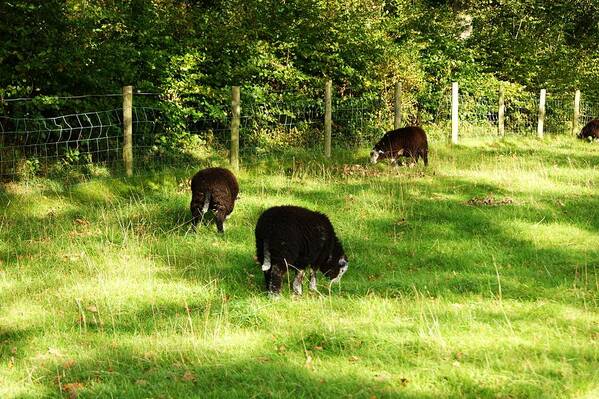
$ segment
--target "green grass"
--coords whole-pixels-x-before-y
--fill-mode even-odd
[[[599,318],[598,307],[599,223],[599,147],[569,139],[547,138],[542,142],[531,140],[474,143],[455,147],[435,144],[428,169],[366,164],[367,151],[336,153],[333,162],[308,153],[267,158],[245,165],[240,175],[241,197],[222,237],[211,224],[194,234],[181,224],[188,218],[188,179],[196,169],[167,169],[132,178],[101,178],[68,185],[47,179],[3,185],[0,197],[0,398],[60,397],[170,398],[191,397],[328,397],[385,398],[481,397],[486,398],[599,397]],[[254,261],[253,227],[261,211],[276,204],[299,204],[328,213],[350,257],[350,268],[339,286],[329,287],[320,275],[320,294],[306,293],[300,299],[285,291],[280,301],[269,300],[263,291],[263,276]],[[486,197],[500,203],[492,206],[482,203]]]

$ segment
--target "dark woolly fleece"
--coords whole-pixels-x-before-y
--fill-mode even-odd
[[[578,136],[578,138],[584,139],[588,139],[589,137],[595,139],[599,139],[599,119],[595,119],[588,122],[585,126],[581,131]]]
[[[428,146],[426,134],[422,128],[418,127],[406,127],[387,132],[379,142],[374,146],[373,151],[384,151],[379,155],[378,160],[389,158],[397,159],[399,150],[403,150],[402,156],[412,158],[417,162],[420,156],[423,160],[425,165],[428,165]]]
[[[300,284],[304,269],[310,266],[313,271],[319,270],[325,275],[332,279],[338,276],[342,266],[347,260],[343,248],[336,235],[333,226],[326,215],[303,208],[294,206],[278,206],[266,210],[260,216],[255,229],[257,259],[260,265],[264,265],[265,251],[265,243],[270,254],[271,269],[264,271],[266,288],[269,292],[277,294],[281,291],[282,278],[287,271],[287,266],[300,274]]]
[[[207,208],[215,213],[217,229],[220,233],[224,232],[223,224],[227,216],[233,211],[235,202],[238,196],[239,188],[237,181],[233,173],[226,169],[222,168],[207,168],[200,171],[193,176],[191,183],[192,197],[190,207],[192,215],[192,222],[194,226],[202,219],[206,198],[208,195],[209,204]]]

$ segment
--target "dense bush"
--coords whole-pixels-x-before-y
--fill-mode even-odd
[[[206,118],[223,120],[229,108],[229,86],[243,85],[244,108],[276,101],[280,93],[294,93],[291,109],[321,98],[325,79],[333,79],[335,98],[369,101],[375,95],[390,105],[393,83],[403,82],[406,120],[412,122],[432,120],[443,110],[451,81],[459,80],[463,91],[477,97],[496,96],[500,80],[535,91],[542,86],[567,92],[580,87],[590,96],[599,93],[599,51],[597,47],[599,6],[587,0],[545,2],[541,0],[472,1],[432,0],[293,0],[284,2],[273,0],[139,0],[90,2],[79,0],[18,0],[0,3],[0,98],[38,97],[42,100],[20,103],[0,103],[4,115],[38,115],[114,107],[114,98],[99,98],[75,102],[49,99],[43,95],[74,95],[96,93],[119,93],[123,85],[132,84],[137,90],[162,93],[159,98],[136,99],[162,108],[171,123],[165,133],[175,140],[186,127]],[[341,134],[355,135],[347,139],[358,140],[370,134],[341,126]],[[308,140],[310,128],[299,127],[291,137],[302,142]],[[265,136],[254,145],[260,148],[274,140]]]

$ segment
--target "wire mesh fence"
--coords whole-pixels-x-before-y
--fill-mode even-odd
[[[58,160],[73,163],[85,160],[87,162],[111,162],[119,159],[122,137],[121,131],[122,121],[122,110],[118,109],[76,114],[63,115],[47,118],[22,118],[0,117],[0,175],[7,175],[40,171],[47,172]]]
[[[29,99],[0,104],[0,176],[8,176],[52,173],[65,166],[84,165],[119,166],[122,160],[123,132],[123,112],[120,94],[99,96],[57,97],[34,110],[21,102]],[[133,146],[136,163],[146,165],[159,165],[169,161],[193,160],[198,148],[215,149],[224,156],[230,147],[231,114],[228,109],[230,99],[223,95],[217,106],[209,107],[192,98],[177,102],[165,95],[153,93],[136,93],[133,110]],[[310,95],[294,92],[279,92],[260,99],[242,97],[242,109],[240,123],[240,146],[243,157],[259,157],[280,150],[323,146],[325,104],[321,93]],[[536,136],[539,116],[539,94],[525,92],[506,96],[504,116],[500,117],[498,95],[474,95],[470,93],[459,93],[459,140],[474,138],[499,138],[502,119],[505,136]],[[368,92],[357,96],[334,97],[332,106],[333,120],[333,145],[349,147],[373,143],[394,125],[394,100],[391,93]],[[452,106],[450,92],[446,91],[436,102],[424,105],[406,101],[403,116],[404,124],[420,124],[425,128],[431,142],[448,140],[451,134]],[[574,96],[548,93],[545,105],[545,134],[572,134]],[[582,126],[599,115],[599,104],[583,97],[578,124]],[[67,105],[69,100],[86,100],[83,104]],[[84,109],[95,107],[107,107],[101,111]],[[73,110],[69,113],[60,113],[64,109]]]
[[[580,118],[579,123],[583,126],[592,120],[599,118],[599,102],[595,102],[584,98],[581,100],[580,111]]]

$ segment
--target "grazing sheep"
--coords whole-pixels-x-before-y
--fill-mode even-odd
[[[296,270],[293,288],[295,294],[301,295],[303,278],[306,269],[310,267],[310,290],[316,290],[316,271],[320,271],[334,282],[339,282],[341,278],[348,268],[348,261],[341,244],[335,234],[333,226],[327,217],[323,214],[299,207],[293,206],[279,206],[267,209],[260,216],[255,229],[257,260],[262,267],[265,277],[266,288],[269,293],[276,295],[280,293],[283,277],[289,267]]]
[[[207,168],[196,173],[192,179],[191,183],[192,197],[190,207],[192,218],[192,223],[195,229],[197,222],[203,219],[204,215],[209,209],[215,213],[217,229],[221,233],[225,232],[223,224],[226,218],[230,215],[234,208],[235,200],[237,199],[239,188],[236,178],[229,170],[222,168]]]
[[[599,139],[599,119],[595,119],[587,123],[581,131],[578,136],[578,138],[582,139],[586,139],[590,141],[597,140]]]
[[[426,167],[428,164],[428,146],[426,134],[422,128],[418,127],[406,127],[387,132],[380,141],[376,144],[371,152],[370,157],[371,163],[375,164],[379,159],[390,158],[392,162],[396,162],[397,157],[401,156],[413,158],[416,163],[421,156]]]

